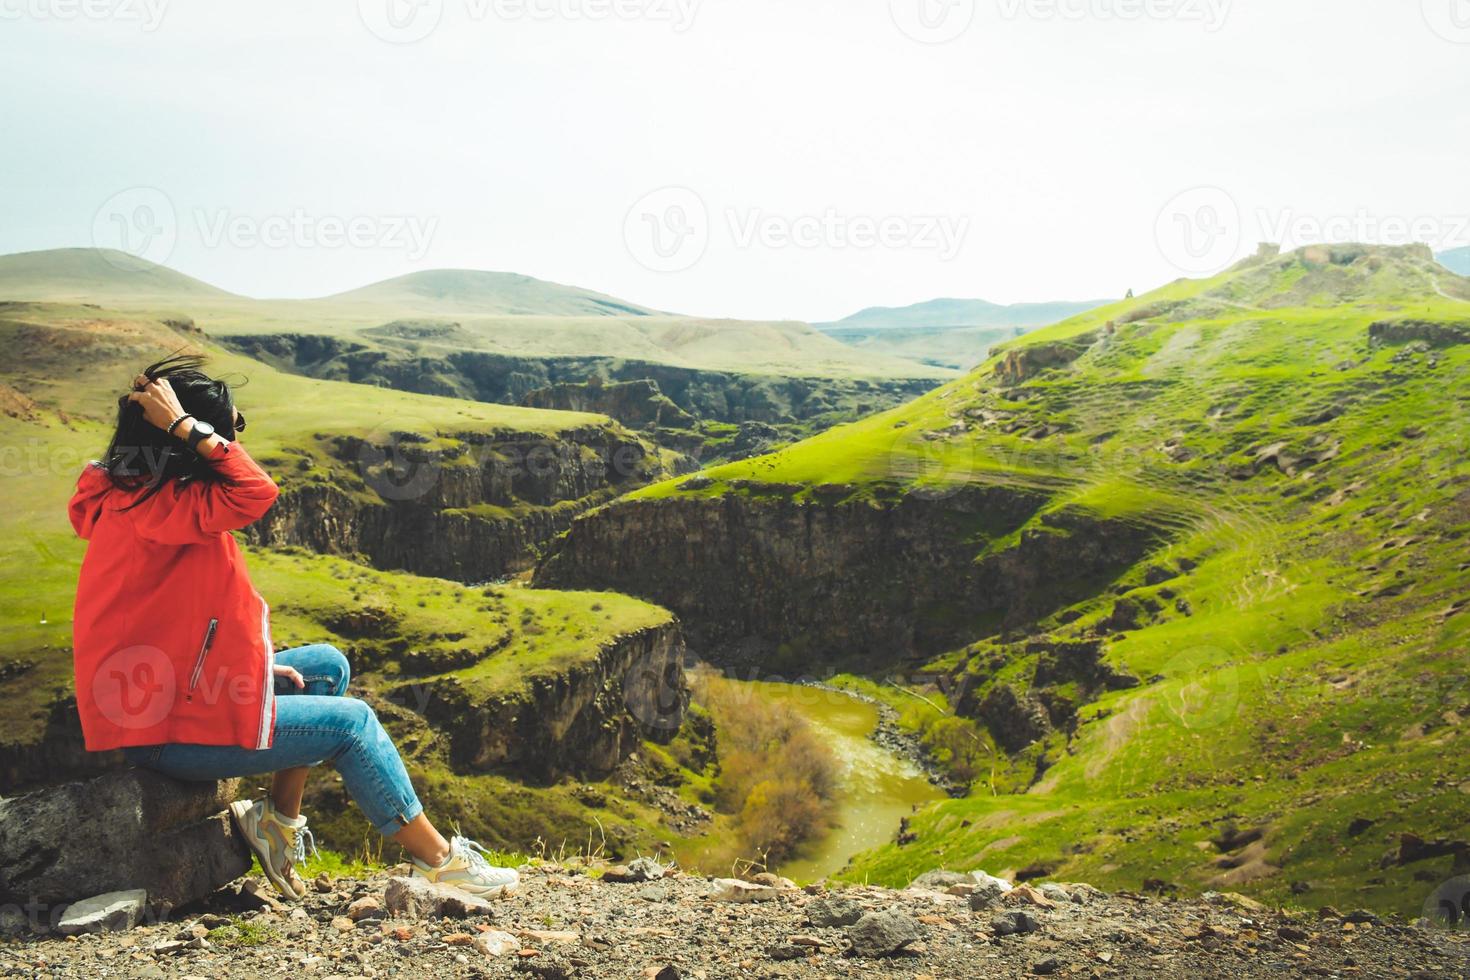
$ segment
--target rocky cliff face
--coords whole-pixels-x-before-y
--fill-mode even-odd
[[[477,700],[455,676],[433,683],[424,712],[426,720],[449,735],[451,761],[457,769],[473,771],[506,771],[540,781],[566,774],[592,778],[605,777],[635,750],[643,738],[671,739],[681,725],[689,697],[683,669],[684,641],[676,623],[637,631],[607,644],[590,661],[561,673],[532,676],[519,691],[489,700]]]
[[[333,455],[342,466],[332,479],[297,483],[289,480],[273,509],[247,532],[253,542],[270,546],[298,546],[328,554],[362,554],[379,567],[473,582],[497,578],[529,566],[531,549],[564,530],[578,512],[663,474],[647,445],[612,428],[592,426],[547,438],[519,434],[497,437],[470,434],[458,436],[453,449],[430,448],[408,435],[398,435],[388,445],[355,438],[337,438]]]
[[[818,420],[830,415],[851,418],[899,405],[939,385],[936,379],[885,380],[779,377],[706,370],[607,357],[523,358],[470,350],[429,355],[390,337],[383,347],[338,338],[298,334],[216,337],[224,345],[282,369],[318,378],[379,385],[403,390],[506,404],[518,404],[569,398],[572,394],[537,394],[554,386],[649,382],[681,412],[696,420],[785,424]],[[629,402],[629,418],[609,413],[630,426],[642,427],[637,419],[647,414],[647,404]]]
[[[708,498],[689,496],[623,502],[578,519],[537,568],[537,585],[568,588],[613,587],[669,607],[683,619],[693,650],[729,665],[747,665],[794,676],[832,666],[889,668],[906,658],[923,658],[972,640],[982,628],[1029,622],[1082,597],[1144,553],[1159,534],[1152,528],[1065,511],[1040,514],[1047,495],[1018,488],[971,486],[948,496],[897,495],[886,501],[804,502],[784,496],[778,486]]]

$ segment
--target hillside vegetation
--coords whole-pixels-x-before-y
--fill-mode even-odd
[[[845,875],[899,885],[936,866],[1136,888],[1243,891],[1284,903],[1363,905],[1415,914],[1438,883],[1470,869],[1470,677],[1463,652],[1470,633],[1470,427],[1470,283],[1443,269],[1426,249],[1340,246],[1261,254],[1209,280],[1176,282],[1148,295],[1097,309],[1005,345],[974,373],[903,406],[763,456],[650,487],[576,522],[537,580],[612,584],[668,605],[717,652],[813,673],[852,663],[926,687],[927,709],[900,697],[908,722],[973,778],[970,795],[917,813],[900,841],[859,858]],[[800,602],[754,585],[730,597],[722,572],[753,582],[751,569],[782,570]],[[739,536],[764,521],[787,530],[781,543]],[[904,628],[880,629],[864,617],[875,607]],[[637,553],[609,550],[636,534]]]

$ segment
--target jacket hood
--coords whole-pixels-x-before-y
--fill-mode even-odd
[[[69,517],[76,534],[83,539],[90,539],[108,496],[114,487],[101,463],[94,461],[86,466],[78,479],[75,492],[68,506]]]

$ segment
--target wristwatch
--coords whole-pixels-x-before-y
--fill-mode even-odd
[[[216,433],[215,427],[204,421],[196,420],[193,425],[186,441],[189,448],[197,452],[200,443]]]

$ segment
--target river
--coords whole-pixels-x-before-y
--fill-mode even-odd
[[[852,856],[892,841],[903,817],[910,815],[916,806],[947,798],[913,763],[876,744],[870,737],[879,724],[879,709],[866,701],[827,689],[768,682],[750,682],[761,696],[784,702],[799,710],[837,756],[840,767],[837,827],[823,839],[807,846],[800,855],[774,870],[800,883],[812,882],[840,871]]]

